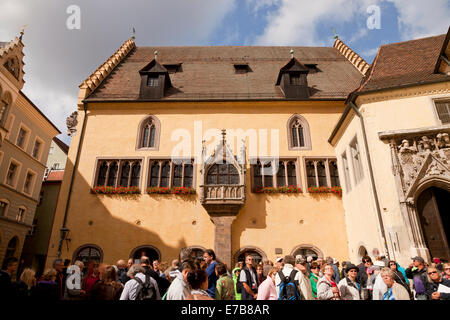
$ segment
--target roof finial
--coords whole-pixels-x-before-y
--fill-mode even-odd
[[[158,52],[156,49],[154,52],[154,60],[157,60]]]
[[[336,39],[337,41],[338,37],[338,36],[334,27],[332,27],[332,30],[334,34],[334,39]]]
[[[135,40],[136,36],[135,38],[135,29],[133,26],[132,30],[132,34],[131,39]]]
[[[290,52],[291,58],[292,60],[294,57],[294,50],[291,48]]]
[[[27,26],[28,25],[24,25],[24,27],[23,25],[20,32],[20,36],[19,38],[21,41],[24,34],[25,29]]]

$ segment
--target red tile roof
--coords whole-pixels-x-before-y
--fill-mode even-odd
[[[50,171],[45,181],[62,181],[63,179],[64,174],[64,170],[59,170],[57,171]]]
[[[444,74],[434,73],[436,64],[438,60],[446,35],[445,34],[437,36],[386,45],[381,46],[375,59],[367,81],[356,91],[362,93],[377,90],[388,89],[401,86],[417,85],[431,82],[446,81],[450,80],[450,76]]]
[[[234,99],[284,99],[282,92],[276,85],[277,78],[281,68],[290,61],[290,47],[264,47],[232,46],[224,47],[137,47],[120,63],[94,92],[85,101],[112,100],[137,100],[139,96],[140,78],[139,71],[154,59],[154,52],[158,51],[158,62],[163,65],[181,63],[182,72],[170,74],[172,85],[163,100],[196,99],[204,100],[213,99],[223,100]],[[311,99],[343,99],[360,85],[362,75],[335,47],[292,47],[295,58],[304,64],[317,64],[318,72],[311,72],[308,76],[308,85],[312,90]],[[247,63],[252,71],[241,75],[236,73],[234,67],[235,63]]]

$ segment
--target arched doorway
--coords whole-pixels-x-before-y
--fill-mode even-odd
[[[8,243],[3,261],[2,271],[6,269],[6,260],[12,257],[15,257],[19,241],[17,236],[16,236],[12,238]]]
[[[313,256],[311,257],[318,258],[323,258],[323,254],[321,250],[315,246],[307,244],[303,244],[298,246],[293,249],[291,255],[295,257],[298,255],[302,255],[304,257]]]
[[[366,248],[364,246],[360,246],[358,250],[358,255],[361,259],[366,256],[368,256],[368,252]]]
[[[140,246],[136,248],[131,252],[130,257],[131,258],[133,259],[135,264],[138,264],[141,257],[144,256],[148,257],[151,263],[155,260],[160,260],[161,255],[158,249],[152,246],[148,245],[143,245],[145,246]]]
[[[253,259],[253,264],[256,265],[258,264],[267,258],[266,254],[261,250],[259,248],[253,247],[245,247],[241,249],[235,254],[234,260],[235,264],[239,262],[243,262],[245,266],[245,260],[246,256],[251,255]]]
[[[437,257],[443,259],[450,260],[449,238],[450,236],[450,192],[441,188],[431,187],[422,192],[417,199],[417,211],[425,242],[430,252],[431,257]]]

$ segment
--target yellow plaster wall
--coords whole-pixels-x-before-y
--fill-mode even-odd
[[[178,142],[170,139],[173,130],[182,128],[191,133],[192,153],[194,149],[194,121],[202,121],[203,132],[209,129],[279,129],[280,145],[280,157],[300,157],[300,179],[304,191],[306,181],[303,164],[303,156],[334,156],[334,149],[326,140],[343,110],[343,102],[238,102],[160,103],[105,103],[89,104],[87,125],[78,169],[75,177],[67,227],[71,230],[69,248],[64,244],[62,254],[63,258],[71,258],[75,249],[84,244],[93,243],[103,248],[105,262],[114,262],[127,257],[136,246],[151,245],[160,249],[162,260],[169,261],[177,257],[181,248],[187,246],[214,247],[214,226],[207,213],[198,200],[198,195],[190,197],[172,196],[152,196],[145,194],[134,196],[102,196],[89,194],[89,189],[93,181],[96,157],[145,157],[141,181],[143,189],[148,169],[147,157],[170,157],[173,148]],[[276,260],[275,248],[283,248],[283,255],[290,254],[295,247],[302,244],[313,245],[321,249],[324,255],[331,255],[342,261],[348,258],[346,234],[342,202],[335,194],[312,196],[305,192],[299,195],[263,195],[250,193],[250,172],[247,158],[247,199],[232,227],[232,254],[246,246],[256,246],[266,253],[269,259]],[[286,139],[288,119],[296,112],[306,118],[311,129],[312,150],[302,151],[289,151]],[[148,113],[156,116],[161,123],[161,138],[159,151],[135,151],[138,124]],[[65,174],[57,210],[48,256],[51,261],[56,255],[68,189],[70,174]],[[81,131],[82,119],[80,115],[77,136],[73,138],[66,169],[71,170],[76,156],[76,150]],[[197,166],[197,193],[201,181]],[[136,225],[138,219],[142,224]]]

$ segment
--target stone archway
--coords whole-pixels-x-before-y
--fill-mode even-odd
[[[310,255],[314,255],[318,258],[323,259],[324,257],[323,252],[317,247],[313,245],[309,244],[302,244],[297,246],[292,250],[291,255],[295,257],[297,255],[302,255],[306,257]]]
[[[161,260],[161,254],[159,250],[155,247],[151,245],[143,245],[135,248],[131,251],[129,258],[132,258],[137,264],[137,260],[142,256],[147,256],[149,259],[151,264],[154,260]]]
[[[253,260],[255,265],[264,260],[267,260],[267,256],[264,251],[257,247],[251,246],[247,246],[240,249],[234,254],[233,260],[234,266],[237,262],[241,261],[245,263],[245,256],[249,254],[253,255],[254,260]]]
[[[433,185],[421,191],[417,196],[416,205],[416,209],[423,239],[431,257],[436,257],[448,260],[450,259],[450,250],[449,246],[450,240],[450,204],[448,200],[450,197],[450,193],[447,188],[441,188]]]

